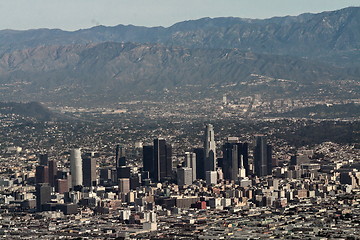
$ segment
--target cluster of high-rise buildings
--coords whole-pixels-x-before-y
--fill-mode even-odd
[[[259,232],[258,222],[266,216],[271,220],[282,214],[299,214],[303,211],[311,211],[312,216],[298,221],[296,215],[289,218],[280,218],[273,222],[272,236],[289,236],[302,221],[315,226],[321,221],[328,221],[339,216],[346,217],[352,210],[355,218],[359,211],[359,200],[354,201],[359,194],[360,174],[355,169],[358,165],[358,150],[349,145],[341,147],[330,143],[325,143],[314,149],[298,149],[296,154],[287,150],[282,151],[277,147],[274,154],[264,135],[255,135],[253,143],[243,142],[237,137],[227,137],[223,142],[215,141],[214,127],[210,124],[205,127],[202,146],[186,147],[186,151],[177,154],[177,148],[164,139],[156,137],[150,144],[137,146],[132,153],[122,145],[104,148],[104,152],[90,152],[93,148],[82,149],[76,148],[63,152],[56,158],[43,153],[24,163],[22,172],[10,174],[5,178],[0,178],[0,203],[4,203],[0,211],[0,217],[6,217],[8,228],[20,229],[12,232],[29,234],[34,227],[41,228],[50,222],[49,232],[74,237],[76,229],[84,237],[99,235],[106,236],[119,236],[124,233],[147,239],[153,234],[173,236],[186,236],[191,233],[206,239],[211,239],[225,233],[233,234],[235,240],[239,235],[266,237],[269,229],[267,219],[263,225],[264,232]],[[341,211],[335,211],[330,215],[323,212],[330,204],[335,208],[341,207]],[[13,215],[27,215],[27,222],[13,221]],[[347,219],[335,229],[330,226],[327,231],[337,231],[345,226]],[[306,230],[308,235],[301,233],[295,236],[308,236],[318,231]],[[89,231],[95,225],[100,231],[91,235]],[[350,227],[342,237],[352,231]],[[109,222],[114,223],[109,228]],[[27,229],[28,225],[34,226]]]
[[[260,177],[264,176],[271,175],[273,166],[271,145],[267,145],[265,136],[260,135],[256,136],[256,143],[254,151],[254,156],[253,169],[250,168],[249,159],[249,149],[248,143],[241,143],[237,137],[228,137],[226,142],[222,145],[222,157],[217,159],[217,152],[213,126],[209,124],[205,127],[204,142],[204,148],[194,148],[193,151],[185,152],[184,160],[181,165],[176,168],[177,181],[178,185],[190,185],[197,179],[201,179],[206,180],[207,184],[216,184],[219,177],[223,179],[238,182],[238,181],[247,180],[249,175],[255,175]],[[171,155],[171,146],[163,139],[154,139],[154,144],[150,146],[143,146],[143,176],[148,176],[152,182],[160,182],[175,179],[172,167],[173,165]]]
[[[267,145],[265,136],[261,135],[256,136],[255,143],[253,164],[249,164],[249,148],[248,143],[239,141],[238,137],[228,137],[222,147],[222,157],[217,157],[217,151],[213,126],[209,123],[205,128],[203,148],[195,148],[191,151],[185,152],[184,161],[174,164],[172,156],[172,146],[165,139],[157,138],[153,140],[153,144],[143,146],[142,157],[142,168],[133,168],[127,165],[125,149],[117,144],[115,151],[115,160],[113,166],[97,169],[96,159],[90,154],[82,154],[80,148],[70,149],[70,172],[66,169],[58,169],[56,160],[48,160],[47,154],[40,154],[39,159],[39,164],[36,168],[35,178],[37,186],[37,209],[42,210],[44,204],[50,201],[51,188],[54,188],[55,192],[63,194],[70,200],[74,197],[72,192],[80,191],[84,188],[90,189],[97,186],[117,186],[119,192],[124,198],[129,191],[138,187],[163,182],[175,183],[181,186],[191,185],[195,181],[199,179],[205,180],[207,185],[216,184],[219,179],[227,180],[244,185],[250,184],[249,176],[263,177],[272,174],[272,154],[271,145]]]

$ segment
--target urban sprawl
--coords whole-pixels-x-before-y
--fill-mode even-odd
[[[61,238],[106,239],[266,239],[270,238],[313,239],[358,239],[360,235],[360,194],[359,149],[353,145],[343,145],[327,142],[317,145],[316,149],[301,148],[287,158],[281,158],[265,135],[253,135],[253,142],[241,142],[239,137],[229,136],[222,142],[215,140],[214,127],[208,123],[202,135],[203,147],[195,146],[191,149],[183,150],[184,154],[174,154],[173,147],[165,138],[154,138],[151,144],[135,143],[131,149],[120,144],[112,144],[110,152],[93,151],[77,146],[55,157],[47,152],[32,153],[16,146],[7,148],[1,154],[0,197],[0,239],[57,239]]]

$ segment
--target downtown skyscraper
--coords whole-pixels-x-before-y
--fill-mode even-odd
[[[197,178],[197,174],[196,176],[197,171],[196,154],[197,153],[191,152],[185,152],[185,163],[186,167],[190,168],[192,171],[192,182],[196,180]]]
[[[272,149],[271,145],[268,145],[266,141],[266,137],[262,135],[257,135],[255,141],[256,141],[255,145],[254,154],[254,165],[255,175],[259,177],[270,175],[271,175],[272,169]]]
[[[238,180],[239,176],[239,164],[238,166],[239,160],[238,161],[239,155],[239,153],[238,144],[228,142],[223,145],[223,169],[224,179],[229,180],[234,180],[234,181]]]
[[[83,186],[88,187],[96,186],[97,182],[96,169],[96,162],[95,158],[87,157],[83,159],[82,160],[83,179]]]
[[[143,171],[148,172],[150,177],[153,181],[158,182],[166,180],[171,178],[172,174],[172,149],[171,145],[166,143],[165,139],[154,139],[153,146],[143,146]]]
[[[154,139],[154,168],[153,175],[155,180],[159,182],[168,179],[170,179],[172,175],[172,149],[171,145],[166,143],[167,142],[163,139]]]
[[[204,137],[204,148],[205,152],[204,161],[204,168],[205,172],[208,171],[216,171],[216,145],[215,141],[213,125],[209,124],[207,125],[206,125]]]
[[[222,149],[223,153],[222,169],[224,175],[224,179],[237,181],[238,180],[247,177],[248,173],[247,169],[249,168],[248,163],[248,148],[247,143],[241,143],[237,137],[229,137],[224,145]]]
[[[80,148],[74,148],[76,149],[71,149],[70,154],[70,169],[72,180],[72,187],[83,185],[83,174],[82,163],[81,152]]]
[[[122,166],[126,166],[126,165],[125,148],[119,145],[116,145],[116,156],[115,158],[116,168],[118,168]]]

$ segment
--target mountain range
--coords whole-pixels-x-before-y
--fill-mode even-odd
[[[284,84],[279,84],[283,92],[302,94],[307,88],[315,89],[319,86],[330,85],[339,81],[360,81],[360,8],[352,7],[335,11],[316,14],[304,14],[294,17],[277,17],[265,20],[233,18],[206,18],[178,23],[168,28],[156,27],[152,28],[120,25],[112,27],[101,26],[70,32],[57,29],[39,29],[23,31],[7,30],[0,31],[0,100],[13,100],[19,97],[23,100],[44,100],[65,98],[72,101],[78,98],[86,98],[90,95],[99,98],[130,94],[189,86],[221,86],[232,84],[240,87],[258,85],[260,80],[275,81],[279,79],[287,81],[289,88],[284,91]],[[269,84],[262,91],[269,90]]]

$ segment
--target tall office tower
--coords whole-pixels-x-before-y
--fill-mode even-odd
[[[49,171],[48,166],[46,166],[40,165],[42,166],[37,166],[36,168],[35,177],[36,183],[49,183]]]
[[[48,163],[48,169],[49,179],[49,183],[51,187],[55,187],[55,182],[57,175],[57,170],[58,172],[57,165],[57,161],[55,160],[49,160]]]
[[[261,135],[257,135],[259,136],[256,136],[256,143],[254,151],[254,163],[255,175],[259,177],[268,175],[272,170],[272,163],[271,165],[268,163],[272,161],[271,156],[271,146],[267,145],[265,136]]]
[[[171,179],[173,175],[173,170],[172,153],[172,148],[171,144],[166,144],[166,174],[164,178],[167,179]]]
[[[130,192],[130,179],[128,178],[120,178],[119,180],[118,178],[119,184],[119,192],[122,193],[126,194],[126,193]]]
[[[272,175],[273,164],[272,153],[272,146],[268,144],[267,145],[267,175]]]
[[[84,158],[82,161],[82,166],[83,182],[83,186],[87,187],[96,186],[97,181],[96,168],[96,159],[92,158]]]
[[[128,170],[129,173],[127,174],[126,175],[127,170],[126,165],[125,148],[119,145],[116,145],[116,182],[118,182],[118,179],[121,178],[129,178],[130,176],[130,167]]]
[[[196,177],[197,179],[201,179],[205,180],[206,179],[204,159],[205,157],[205,153],[204,148],[195,148],[193,152],[196,154]]]
[[[116,145],[116,166],[117,168],[121,166],[126,166],[126,161],[125,148],[119,145]]]
[[[243,144],[242,142],[241,152],[243,163],[244,164],[240,164],[239,162],[239,166],[243,166],[245,169],[245,173],[247,177],[250,173],[249,163],[248,158],[248,143],[244,142]]]
[[[204,160],[205,167],[205,171],[216,171],[216,145],[214,137],[214,132],[213,127],[211,124],[207,124],[209,125],[206,125],[205,134],[204,144],[205,154],[205,162]]]
[[[39,161],[40,165],[45,166],[49,165],[48,164],[48,154],[40,154],[39,157]]]
[[[196,159],[196,153],[190,152],[185,152],[185,159],[186,167],[193,169],[192,170],[192,181],[195,181],[197,179],[196,170],[197,172]]]
[[[241,157],[241,154],[239,154],[239,143],[234,143],[228,142],[223,145],[223,173],[224,179],[229,180],[234,180],[234,181],[238,180],[239,174],[239,164],[238,166],[239,161],[239,157]]]
[[[153,174],[153,179],[158,182],[163,180],[170,179],[172,175],[172,149],[171,145],[167,144],[165,140],[163,139],[154,139],[154,160],[153,158],[154,163]]]
[[[192,173],[193,175],[193,170],[191,168],[187,167],[182,167],[177,169],[177,181],[179,186],[190,185],[193,183],[193,178]]]
[[[80,148],[74,148],[76,149],[71,149],[70,154],[70,170],[72,178],[72,187],[83,185],[83,181],[82,166],[81,152]]]
[[[154,147],[152,146],[143,146],[143,171],[151,173],[153,171],[154,155]]]
[[[43,204],[50,202],[51,198],[51,188],[48,183],[41,183],[36,185],[36,205],[37,211],[42,211],[43,209]]]

